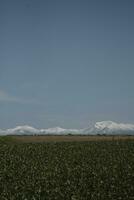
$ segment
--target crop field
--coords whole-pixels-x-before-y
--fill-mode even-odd
[[[29,143],[33,142],[35,143],[46,142],[69,142],[76,141],[74,142],[91,141],[110,141],[129,140],[134,140],[134,136],[126,136],[128,135],[123,136],[119,135],[111,136],[100,135],[102,136],[92,135],[88,136],[84,135],[85,136],[79,135],[48,135],[42,136],[44,135],[32,136],[15,136],[15,135],[10,137],[6,137],[9,138],[17,142]]]
[[[16,139],[0,137],[0,200],[134,200],[134,140],[130,139],[114,139],[107,140],[74,141],[53,141],[39,142],[32,141],[24,142],[24,139],[20,142]]]

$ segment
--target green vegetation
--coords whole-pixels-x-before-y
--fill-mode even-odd
[[[74,142],[61,142],[57,143],[53,142],[49,143],[21,143],[3,142],[1,138],[0,143],[0,200],[55,200],[53,199],[62,200],[130,200],[134,199],[134,141],[116,141]]]
[[[11,136],[0,136],[0,145],[3,145],[1,144],[6,143],[7,144],[8,143],[12,143],[17,141]]]

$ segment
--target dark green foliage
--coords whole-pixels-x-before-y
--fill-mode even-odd
[[[0,142],[0,200],[56,200],[54,199],[61,200],[130,200],[134,199],[134,141],[123,141],[101,142],[71,142],[51,143],[29,144],[6,143]]]
[[[16,141],[12,138],[14,137],[8,136],[0,136],[0,145],[3,143],[7,143],[5,144],[9,143],[13,142],[12,143]]]

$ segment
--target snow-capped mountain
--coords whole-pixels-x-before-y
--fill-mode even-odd
[[[31,135],[35,134],[39,134],[40,132],[41,131],[30,126],[24,125],[26,126],[18,126],[14,128],[10,129],[2,130],[0,130],[0,134],[4,133],[2,134],[7,135],[24,135],[25,134],[29,135],[33,134]]]
[[[45,129],[41,132],[43,132],[47,134],[66,134],[73,133],[74,134],[79,132],[79,130],[75,129],[64,129],[60,127],[56,127],[54,128]]]
[[[66,129],[59,127],[44,129],[37,129],[33,127],[25,125],[26,126],[18,126],[14,128],[4,130],[0,129],[0,135],[65,135],[72,134],[79,135],[77,134],[86,135],[98,135],[96,134],[103,135],[103,134],[110,135],[129,135],[134,135],[134,124],[130,124],[118,123],[111,121],[103,121],[101,122],[97,122],[92,126],[88,128],[82,129]]]
[[[59,135],[74,134],[78,134],[79,130],[75,129],[64,129],[60,127],[51,128],[45,129],[37,129],[30,126],[24,125],[26,126],[18,126],[14,128],[10,129],[8,129],[4,130],[0,129],[0,135],[51,135],[49,134],[55,135]]]
[[[101,122],[96,122],[94,126],[90,128],[85,129],[84,132],[86,134],[108,134],[106,135],[113,134],[134,134],[134,124],[130,124],[118,123],[111,121],[103,121]]]

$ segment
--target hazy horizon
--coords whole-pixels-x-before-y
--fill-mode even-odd
[[[66,128],[81,128],[86,127],[90,123],[109,120],[124,123],[134,123],[134,61],[133,57],[134,51],[134,28],[133,24],[134,14],[133,10],[134,6],[134,1],[116,0],[111,1],[109,0],[90,0],[67,0],[47,1],[39,0],[26,0],[22,1],[18,0],[0,0],[0,24],[1,24],[0,37],[0,128],[8,128],[26,124],[37,128],[44,127],[48,128],[58,126]]]

